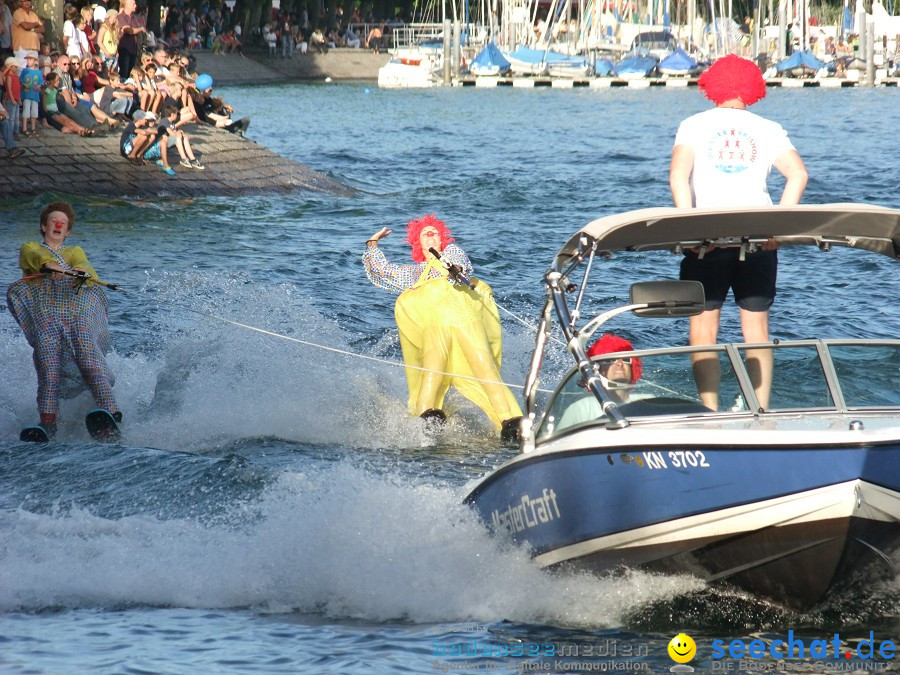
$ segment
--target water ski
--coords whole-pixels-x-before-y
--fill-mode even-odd
[[[87,429],[90,434],[94,439],[102,441],[115,441],[119,439],[121,435],[117,422],[111,413],[104,409],[96,409],[89,412],[86,416],[85,421]]]
[[[39,442],[46,443],[50,441],[50,435],[44,427],[37,425],[38,426],[25,427],[20,434],[20,441],[27,442]]]

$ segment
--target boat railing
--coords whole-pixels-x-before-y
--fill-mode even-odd
[[[628,359],[632,368],[639,363],[640,378],[632,382],[614,382],[600,377],[608,397],[616,402],[618,410],[629,422],[676,421],[728,416],[755,417],[784,414],[818,414],[861,415],[900,410],[900,340],[831,339],[786,341],[752,344],[738,343],[700,347],[677,347],[638,350],[590,359],[598,376],[604,372],[604,366],[621,359]],[[582,369],[577,366],[568,371],[545,404],[537,430],[537,441],[574,427],[595,426],[617,429],[604,414],[606,407],[587,389]],[[714,410],[703,403],[694,374],[694,363],[700,353],[718,363],[720,378],[717,390],[718,406]],[[769,401],[762,407],[751,375],[764,352],[768,352],[773,364],[771,384],[764,394]]]
[[[393,49],[406,48],[432,44],[438,49],[442,46],[444,38],[444,25],[440,23],[424,23],[411,23],[392,26],[390,44]],[[460,27],[460,41],[462,46],[482,46],[488,41],[488,33],[485,27],[474,23],[463,23]]]

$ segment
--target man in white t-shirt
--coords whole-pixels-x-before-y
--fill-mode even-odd
[[[720,59],[699,78],[698,86],[717,107],[684,119],[677,132],[670,167],[670,185],[675,206],[679,208],[734,208],[772,205],[765,182],[773,166],[786,178],[780,205],[798,205],[809,177],[803,162],[781,125],[749,112],[746,108],[766,96],[766,86],[759,69],[752,61],[731,55]],[[708,249],[701,260],[697,251],[686,251],[681,267],[681,279],[702,281],[706,295],[706,310],[690,319],[690,345],[716,344],[722,306],[730,287],[740,308],[742,332],[746,343],[769,342],[768,311],[774,301],[776,287],[777,255],[775,242],[771,240],[759,252],[748,253],[741,262],[738,249]],[[702,403],[714,410],[718,410],[719,366],[714,354],[695,354],[694,370]],[[760,405],[768,407],[773,362],[771,349],[747,351],[747,365]]]

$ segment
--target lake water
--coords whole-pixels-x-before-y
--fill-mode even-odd
[[[110,295],[111,359],[127,430],[122,446],[92,444],[82,426],[87,396],[64,402],[59,441],[45,447],[18,443],[19,428],[36,421],[31,350],[6,310],[0,317],[0,671],[39,673],[435,672],[539,668],[585,672],[624,668],[669,672],[668,641],[683,630],[698,642],[697,673],[723,670],[710,656],[711,640],[799,634],[811,639],[897,638],[899,580],[853,591],[803,615],[733,591],[709,589],[697,579],[632,573],[603,579],[540,571],[525,554],[492,538],[461,502],[476,481],[516,452],[500,446],[481,414],[456,398],[457,413],[436,441],[406,414],[403,369],[353,355],[400,361],[391,295],[368,284],[359,259],[365,240],[384,225],[395,229],[382,248],[397,262],[408,257],[403,230],[408,219],[434,211],[447,222],[504,309],[533,322],[543,298],[542,277],[552,255],[576,229],[593,218],[623,210],[670,204],[666,171],[677,122],[709,105],[696,90],[488,90],[382,91],[364,83],[222,89],[238,112],[253,117],[250,139],[361,189],[356,198],[304,193],[227,198],[122,200],[76,197],[78,220],[68,243],[83,246],[101,277],[128,290]],[[783,123],[809,167],[808,203],[855,201],[900,207],[895,135],[900,117],[896,89],[774,90],[753,110]],[[900,333],[897,263],[856,251],[814,252],[783,250],[771,332],[778,337],[897,337]],[[17,249],[37,235],[38,213],[49,196],[0,205],[0,280],[18,279]],[[630,281],[676,276],[678,259],[670,255],[648,255],[608,262],[609,292],[589,301],[598,308],[625,301]],[[504,379],[521,385],[534,339],[529,329],[504,317]],[[642,323],[632,318],[617,325],[643,347],[687,338],[683,321]],[[216,316],[349,353],[329,352],[221,322]],[[728,305],[720,339],[739,340],[737,310]],[[812,673],[836,666],[807,656],[786,666]],[[549,356],[545,384],[569,365],[563,352]]]

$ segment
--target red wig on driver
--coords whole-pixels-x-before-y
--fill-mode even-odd
[[[588,357],[597,357],[608,353],[633,351],[633,346],[628,340],[612,334],[607,333],[591,345],[587,352]],[[642,363],[641,359],[633,356],[631,366],[631,376],[630,383],[635,384],[640,378],[642,374]]]
[[[441,241],[441,252],[450,243],[455,241],[451,232],[444,222],[436,218],[436,214],[428,214],[419,219],[413,219],[408,222],[407,229],[407,236],[406,241],[412,246],[411,257],[417,263],[425,262],[425,256],[420,243],[420,234],[423,229],[430,226],[435,227],[438,231]]]
[[[698,78],[698,86],[708,99],[719,105],[730,100],[739,99],[747,106],[752,105],[766,96],[766,85],[759,67],[752,61],[733,55],[729,55],[719,59],[706,71]]]

